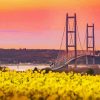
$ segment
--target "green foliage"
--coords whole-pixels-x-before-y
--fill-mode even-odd
[[[52,70],[49,68],[46,68],[42,70],[45,70],[45,73],[48,73]]]
[[[38,68],[36,66],[33,71],[33,72],[38,71]]]
[[[7,67],[0,67],[0,71],[4,72],[9,71],[11,70]]]
[[[89,68],[86,72],[87,74],[94,75],[94,70],[91,68]]]

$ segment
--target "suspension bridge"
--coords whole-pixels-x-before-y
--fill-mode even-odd
[[[86,35],[84,41],[86,45],[86,47],[85,45],[86,49],[83,49],[83,45],[82,45],[79,33],[77,22],[76,14],[72,15],[74,16],[68,16],[70,15],[66,14],[66,23],[62,37],[60,47],[59,52],[56,59],[55,60],[51,65],[52,70],[56,70],[64,68],[67,68],[69,63],[74,60],[75,64],[74,62],[75,67],[77,67],[77,59],[80,59],[82,57],[86,57],[86,64],[88,64],[88,56],[91,56],[92,58],[92,63],[95,64],[95,45],[94,30],[94,24],[91,25],[87,24],[86,27]],[[79,49],[76,47],[80,46],[81,50],[77,50]],[[65,44],[65,50],[62,45]]]

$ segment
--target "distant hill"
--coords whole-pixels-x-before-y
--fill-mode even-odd
[[[17,64],[18,63],[36,63],[34,64],[41,63],[51,63],[49,62],[53,60],[57,57],[58,51],[59,50],[50,50],[42,49],[44,50],[38,49],[0,49],[0,63],[4,64],[13,63]]]
[[[55,50],[43,49],[0,49],[0,63],[3,64],[9,64],[14,63],[12,64],[22,63],[26,63],[41,64],[50,64],[52,60],[53,62],[54,60],[54,58],[55,60],[58,54],[59,50]],[[100,63],[100,56],[98,57],[97,58],[97,63]],[[100,51],[97,51],[96,54],[99,55],[100,53]],[[79,62],[83,61],[82,60],[81,58]]]

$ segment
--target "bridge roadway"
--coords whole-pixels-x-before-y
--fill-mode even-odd
[[[58,71],[56,70],[61,71],[62,71],[67,69],[67,65],[71,62],[77,58],[74,57],[70,58],[67,62],[63,62],[63,64],[59,65],[61,64],[56,64],[52,66],[51,65],[51,69],[54,71]],[[77,59],[82,58],[80,57],[92,56],[94,55],[91,55],[87,54],[89,55],[83,54],[83,55],[79,55],[78,54]]]

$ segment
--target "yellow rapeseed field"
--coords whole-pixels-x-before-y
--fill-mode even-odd
[[[0,100],[100,100],[100,75],[92,76],[85,74],[87,75],[82,75],[78,73],[78,74],[72,72],[68,73],[63,72],[61,73],[57,72],[53,72],[45,73],[45,70],[40,72],[35,71],[34,73],[31,71],[22,72],[10,71],[4,72],[0,71]]]

